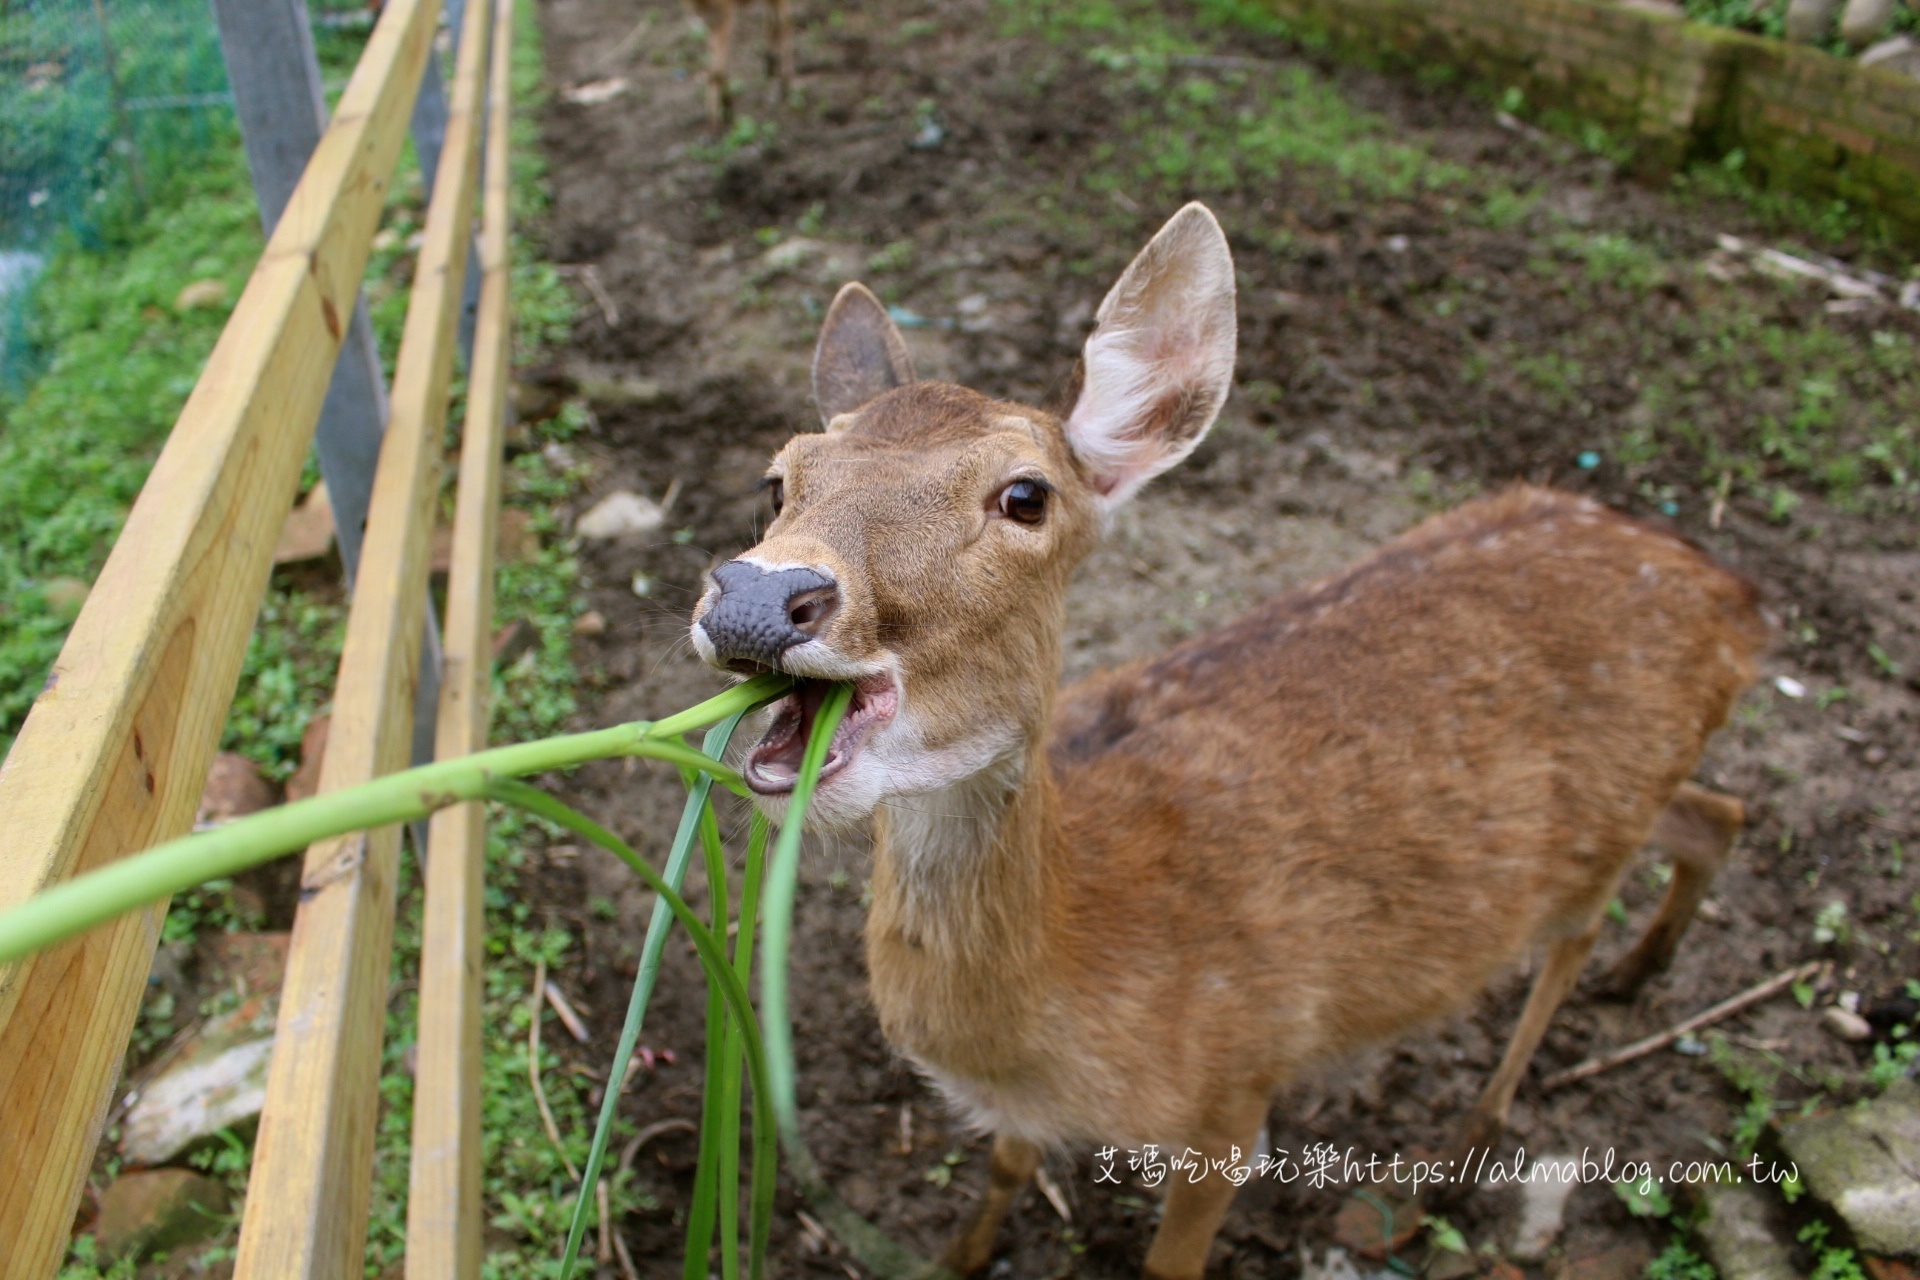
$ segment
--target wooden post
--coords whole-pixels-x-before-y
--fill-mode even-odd
[[[481,1260],[481,1018],[486,830],[484,805],[473,802],[434,814],[424,863],[425,897],[420,965],[419,1023],[406,1256],[406,1280],[478,1280]],[[443,760],[487,746],[496,537],[510,361],[509,110],[513,0],[495,0],[481,241],[482,288],[462,443],[447,593],[446,655],[435,752]]]
[[[321,842],[307,851],[250,1186],[267,1189],[250,1195],[235,1262],[234,1280],[344,1280],[362,1274],[398,869],[399,829],[390,827]],[[468,22],[460,44],[447,132],[414,279],[335,693],[332,726],[320,782],[324,794],[401,769],[408,757],[413,728],[416,658],[426,612],[429,545],[438,494],[443,432],[469,246],[490,23]]]
[[[323,88],[305,0],[211,0],[263,227],[270,235],[328,120]],[[350,328],[329,387],[314,443],[336,523],[336,535],[348,584],[355,580],[380,443],[389,411],[384,377],[364,297],[356,297]],[[422,170],[424,192],[430,202],[448,116],[437,57],[428,58],[409,119]],[[432,719],[437,703],[441,666],[439,630],[430,608],[423,638],[413,763],[432,759]],[[462,9],[448,6],[449,25],[457,32]],[[469,291],[477,297],[478,273],[468,275]]]
[[[0,908],[11,907],[50,884],[185,832],[192,822],[268,577],[276,536],[288,510],[351,309],[434,34],[437,0],[389,0],[358,68],[165,445],[0,772]],[[0,973],[0,1280],[47,1280],[62,1256],[148,972],[164,905],[126,916]]]

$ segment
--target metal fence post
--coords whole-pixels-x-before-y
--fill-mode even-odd
[[[305,0],[211,0],[263,226],[271,234],[326,124],[328,113]],[[339,549],[349,585],[354,580],[388,406],[384,378],[365,300],[357,300],[315,435],[315,446],[334,516]],[[447,106],[438,56],[429,57],[410,124],[429,202],[447,121]],[[441,668],[440,630],[429,599],[414,717],[413,758],[418,763],[432,758]],[[460,335],[463,359],[469,358],[479,282],[477,263],[469,263]],[[451,0],[445,11],[456,36],[464,8],[463,0]]]

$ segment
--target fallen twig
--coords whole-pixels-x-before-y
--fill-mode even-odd
[[[619,1171],[625,1172],[630,1170],[636,1157],[644,1146],[656,1138],[675,1131],[697,1132],[697,1127],[693,1122],[683,1119],[670,1119],[657,1122],[644,1128],[631,1139],[623,1151],[618,1164]]]
[[[555,267],[559,274],[572,276],[580,280],[595,302],[608,328],[616,327],[619,322],[618,306],[604,285],[595,263],[582,264],[568,264]]]
[[[1659,1033],[1597,1058],[1590,1059],[1546,1078],[1539,1086],[1543,1093],[1598,1074],[1666,1047],[1689,1033],[1722,1020],[1770,997],[1818,972],[1826,962],[1812,961],[1775,976]]]
[[[573,1181],[579,1181],[580,1175],[567,1153],[544,1091],[539,1061],[542,994],[546,987],[546,964],[543,958],[537,961],[533,993],[530,1003],[530,1024],[528,1038],[528,1072],[533,1093],[547,1133]]]
[[[574,1039],[582,1045],[589,1043],[590,1035],[581,1017],[554,982],[547,980],[544,985],[544,993],[547,1000]]]
[[[622,1235],[616,1231],[613,1235],[614,1248],[625,1280],[640,1280],[639,1274]]]
[[[1036,1186],[1064,1223],[1071,1225],[1073,1221],[1070,1208],[1061,1188],[1048,1172],[1042,1163],[1037,1167],[1034,1174]]]
[[[610,1264],[613,1260],[612,1238],[613,1234],[611,1221],[609,1189],[607,1179],[603,1177],[598,1181],[596,1190],[599,1215],[599,1227],[596,1260],[602,1265]]]

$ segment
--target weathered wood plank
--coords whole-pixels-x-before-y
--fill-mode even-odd
[[[418,1046],[405,1263],[407,1280],[476,1280],[481,1263],[481,1105],[483,898],[486,839],[484,806],[476,803],[442,810],[432,819],[426,858]],[[442,760],[487,746],[496,537],[510,361],[509,118],[513,0],[495,0],[480,257],[482,280],[464,427],[448,583],[444,663],[435,755]]]
[[[268,574],[277,531],[288,509],[366,260],[434,31],[437,0],[390,2],[323,138],[177,423],[0,774],[0,909],[51,884],[187,830],[231,699]],[[62,1256],[83,1178],[92,1157],[150,963],[163,908],[156,906],[0,972],[0,1225],[0,1278],[44,1280]]]
[[[307,851],[250,1186],[272,1190],[251,1196],[239,1239],[234,1280],[346,1280],[362,1273],[395,900],[399,827],[317,843]],[[462,32],[448,126],[411,293],[335,693],[320,792],[339,790],[406,767],[411,739],[418,650],[426,612],[429,548],[479,160],[478,136],[491,23],[470,21]]]

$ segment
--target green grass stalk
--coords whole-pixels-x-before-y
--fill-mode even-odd
[[[679,733],[715,722],[776,697],[788,685],[785,677],[770,675],[750,680],[675,716],[656,723],[641,722],[494,749],[401,772],[357,786],[271,809],[215,829],[169,842],[51,887],[0,916],[0,965],[15,961],[134,909],[206,881],[227,876],[328,837],[412,821],[452,804],[482,798],[497,780],[567,768],[593,760],[621,756],[651,757],[704,772],[731,789],[745,791],[734,770],[679,741]]]

